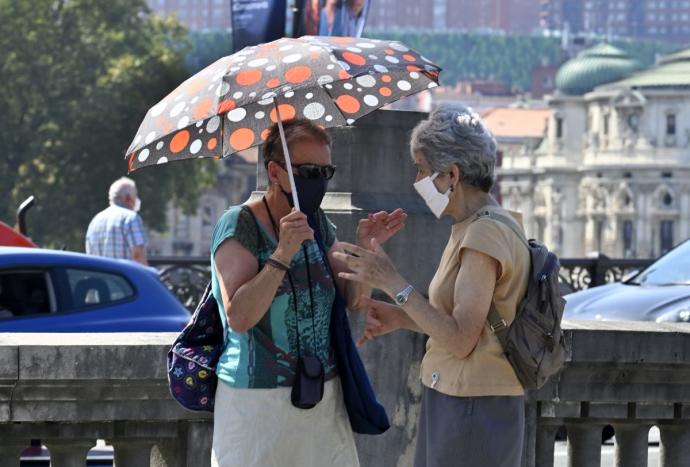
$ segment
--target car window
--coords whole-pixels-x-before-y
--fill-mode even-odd
[[[71,297],[72,310],[97,305],[101,305],[116,302],[127,299],[134,296],[134,290],[128,281],[122,276],[115,274],[89,270],[71,269],[66,269],[66,273]]]
[[[0,275],[0,319],[8,319],[55,312],[55,299],[52,284],[49,273],[43,270],[1,270]]]
[[[680,245],[656,261],[638,276],[633,279],[630,283],[654,286],[675,285],[690,285],[690,240]]]

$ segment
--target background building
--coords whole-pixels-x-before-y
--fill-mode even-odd
[[[540,4],[535,0],[373,0],[367,27],[377,29],[386,29],[409,28],[442,30],[447,29],[474,31],[499,31],[526,34],[534,32],[540,26]]]
[[[176,15],[178,19],[192,31],[230,30],[232,26],[231,19],[231,9],[230,0],[148,0],[149,7],[155,12],[165,17],[172,15]]]
[[[504,205],[522,212],[529,235],[542,239],[562,256],[577,257],[594,252],[602,252],[613,257],[656,257],[690,236],[690,49],[664,56],[656,66],[638,72],[639,65],[624,52],[606,44],[600,44],[563,65],[556,78],[557,92],[547,98],[550,109],[546,134],[536,151],[511,151],[504,156],[501,171],[501,189]]]
[[[209,256],[211,237],[216,223],[225,210],[234,205],[240,204],[247,200],[256,186],[257,162],[258,148],[253,148],[217,162],[220,166],[217,180],[215,186],[202,195],[198,203],[199,208],[195,214],[187,215],[173,205],[168,206],[167,219],[169,228],[167,232],[161,233],[148,231],[149,240],[148,253],[151,256]]]
[[[690,1],[684,0],[541,0],[541,13],[542,27],[551,30],[568,30],[575,33],[587,33],[627,37],[668,39],[686,43],[690,34]]]

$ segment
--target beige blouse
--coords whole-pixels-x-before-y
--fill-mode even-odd
[[[454,302],[455,286],[460,267],[460,255],[463,248],[469,248],[485,254],[497,260],[501,267],[501,273],[496,283],[493,299],[499,313],[508,324],[512,323],[519,302],[525,295],[530,268],[530,256],[526,247],[509,227],[492,218],[482,218],[472,223],[473,217],[455,224],[437,271],[429,287],[430,303],[440,313],[452,314],[456,306]],[[505,355],[497,338],[485,323],[478,342],[472,353],[464,359],[459,359],[430,338],[427,343],[425,355],[422,362],[421,373],[423,384],[447,395],[468,397],[487,396],[518,396],[524,394],[524,390]],[[490,206],[483,208],[505,215],[511,215],[520,222],[520,214],[506,211],[499,207]],[[463,290],[463,295],[472,292]]]

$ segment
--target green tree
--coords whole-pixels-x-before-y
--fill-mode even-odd
[[[127,172],[124,154],[147,110],[186,78],[183,61],[189,47],[185,30],[176,22],[152,16],[143,0],[0,0],[0,164],[0,219],[11,222],[13,211],[21,200],[31,194],[37,197],[37,205],[28,217],[31,237],[43,246],[83,249],[84,232],[92,216],[107,205],[107,191],[110,183]],[[214,164],[189,161],[132,173],[143,201],[142,216],[149,227],[159,230],[165,229],[165,207],[169,200],[189,211],[194,210],[200,193],[214,178]]]

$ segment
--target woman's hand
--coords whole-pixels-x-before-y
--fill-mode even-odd
[[[299,250],[303,242],[307,240],[314,240],[314,233],[307,221],[307,217],[304,213],[294,210],[280,220],[279,242],[275,254],[278,259],[289,264],[294,256]]]
[[[400,208],[390,213],[383,211],[369,214],[368,217],[359,221],[357,229],[357,241],[358,245],[367,249],[371,249],[371,240],[376,239],[381,246],[402,229],[407,218],[407,214]]]
[[[403,319],[405,315],[401,308],[392,304],[372,299],[369,297],[361,297],[360,302],[367,311],[366,323],[364,333],[357,343],[358,347],[370,340],[398,329],[402,328]]]
[[[338,274],[340,278],[361,283],[370,287],[380,289],[392,297],[406,286],[407,284],[397,272],[392,262],[375,238],[370,241],[371,251],[345,242],[341,242],[342,248],[350,254],[335,251],[334,255],[338,260],[343,261],[351,272],[342,272]]]

